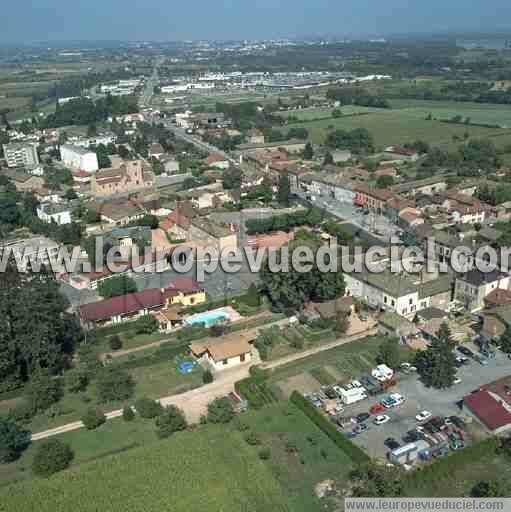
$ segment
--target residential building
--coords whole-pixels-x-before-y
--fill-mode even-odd
[[[164,157],[162,160],[164,168],[164,172],[166,175],[170,175],[174,174],[179,173],[180,169],[180,165],[178,161],[173,157],[171,156],[167,156],[169,157]]]
[[[397,145],[387,147],[384,151],[384,156],[389,159],[402,161],[409,162],[413,162],[417,161],[419,157],[419,153],[415,150],[410,148],[407,148]]]
[[[11,179],[15,186],[17,191],[24,192],[34,192],[43,188],[45,183],[44,178],[38,176],[32,175],[13,169],[7,169],[2,171],[2,174],[6,176]]]
[[[118,226],[125,226],[135,221],[142,219],[145,215],[144,209],[140,206],[127,199],[119,199],[101,203],[90,203],[89,206],[100,214],[101,220]]]
[[[60,205],[52,203],[43,203],[38,206],[36,210],[38,218],[45,222],[50,223],[54,222],[58,225],[63,225],[72,223],[71,208],[67,205]]]
[[[244,151],[263,152],[269,149],[279,149],[284,150],[290,153],[298,153],[304,150],[306,143],[306,141],[294,139],[290,140],[270,143],[246,144],[242,144],[237,146],[237,150]]]
[[[249,363],[252,358],[252,345],[256,337],[256,330],[233,333],[217,338],[212,338],[203,341],[193,342],[190,346],[191,354],[199,360],[203,364],[207,365],[211,369],[215,371],[219,371],[237,366],[244,363]]]
[[[486,339],[495,339],[500,337],[508,327],[511,327],[511,304],[503,304],[487,310],[483,312],[483,326],[481,333]]]
[[[218,169],[225,169],[229,168],[230,164],[229,160],[223,155],[219,153],[212,153],[206,158],[205,162],[208,167],[212,167]]]
[[[450,281],[443,276],[422,283],[420,276],[415,276],[403,273],[392,273],[388,268],[381,272],[370,272],[366,271],[348,274],[344,274],[346,286],[346,294],[363,300],[371,306],[387,311],[392,311],[402,316],[413,319],[417,312],[431,306],[439,307],[442,303],[446,305],[450,302],[452,292]]]
[[[357,206],[365,208],[379,212],[383,212],[385,209],[388,201],[393,197],[393,193],[388,190],[384,189],[372,188],[364,184],[357,184],[354,188],[355,195],[354,204]]]
[[[479,389],[463,397],[463,412],[477,420],[485,429],[488,434],[493,435],[501,435],[507,433],[511,430],[511,401],[509,391],[511,388],[511,377],[504,378],[483,386]]]
[[[43,236],[36,236],[31,238],[6,241],[0,243],[0,258],[3,258],[6,251],[13,255],[17,263],[18,270],[22,272],[26,270],[29,266],[35,269],[35,266],[40,264],[47,265],[58,257],[59,251],[59,245],[52,240]]]
[[[117,195],[127,194],[145,189],[153,188],[154,182],[154,176],[150,168],[141,160],[132,160],[130,161],[125,161],[120,167],[100,170],[93,175],[91,179],[91,191],[94,197],[101,198]]]
[[[82,147],[65,144],[60,147],[61,161],[73,171],[85,171],[91,173],[95,173],[99,169],[97,156],[95,152]]]
[[[237,233],[232,231],[227,227],[215,223],[203,217],[197,217],[192,220],[188,230],[187,240],[192,241],[198,245],[208,246],[212,246],[219,252],[226,248],[230,248],[237,247]]]
[[[455,300],[462,302],[469,311],[475,311],[484,307],[484,299],[493,291],[499,288],[505,289],[509,289],[510,279],[510,275],[495,270],[486,274],[475,268],[465,273],[456,277],[455,286]]]
[[[148,154],[149,158],[154,158],[158,160],[159,160],[164,156],[165,152],[161,144],[157,143],[153,143],[149,148]]]
[[[391,189],[394,193],[409,197],[413,197],[419,194],[429,195],[430,196],[443,191],[447,190],[447,180],[446,182],[447,175],[437,175],[422,179],[410,181],[392,186]]]
[[[490,210],[489,206],[470,196],[457,193],[447,193],[444,201],[443,206],[447,208],[450,216],[451,223],[456,224],[467,224],[482,223],[485,219],[486,213]]]
[[[192,279],[188,277],[179,277],[166,288],[149,288],[142,291],[115,297],[83,305],[79,309],[80,318],[85,325],[114,324],[135,319],[144,315],[177,305],[185,306],[204,303],[206,299],[205,291]]]
[[[248,136],[248,143],[251,144],[264,144],[265,142],[265,138],[264,134],[261,130],[257,129],[253,129],[249,131]]]
[[[19,167],[35,166],[39,164],[39,158],[35,144],[30,143],[14,142],[15,143],[4,144],[3,146],[4,156],[7,163],[8,167],[12,168]]]

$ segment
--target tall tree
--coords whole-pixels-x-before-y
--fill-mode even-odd
[[[447,324],[443,323],[438,331],[437,336],[426,350],[420,353],[416,357],[415,364],[422,381],[426,387],[432,387],[438,389],[443,389],[452,386],[454,382],[456,373],[455,356],[453,351],[454,347],[454,343],[452,339],[451,332]]]
[[[277,195],[277,199],[280,204],[284,206],[288,206],[290,201],[290,193],[291,195],[289,176],[284,173],[280,175],[278,184]]]
[[[303,158],[306,160],[310,160],[313,158],[314,154],[313,148],[311,143],[309,142],[307,142],[303,151]]]

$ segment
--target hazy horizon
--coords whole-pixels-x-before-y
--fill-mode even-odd
[[[427,4],[410,5],[410,0],[389,0],[384,3],[377,0],[349,0],[334,3],[329,0],[315,0],[313,4],[302,0],[281,0],[278,4],[269,0],[258,0],[257,4],[243,0],[192,1],[184,4],[176,4],[158,0],[146,0],[143,4],[127,0],[89,0],[86,4],[70,4],[61,0],[40,0],[36,6],[31,1],[21,0],[4,6],[0,24],[0,43],[18,43],[40,41],[144,41],[275,39],[312,36],[369,37],[422,33],[469,32],[511,32],[511,20],[503,24],[502,20],[511,19],[511,1],[495,0],[489,9],[488,1],[474,0],[468,9],[464,0],[432,0]]]

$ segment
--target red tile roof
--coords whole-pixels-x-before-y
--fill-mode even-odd
[[[151,309],[159,306],[163,306],[164,300],[162,290],[158,288],[152,288],[137,292],[128,294],[80,306],[80,316],[83,320],[92,322],[96,321],[109,319],[116,316],[136,313],[145,309]]]
[[[151,288],[138,292],[128,294],[80,306],[80,317],[85,321],[93,322],[103,320],[107,320],[115,316],[133,314],[145,309],[151,309],[163,306],[167,298],[176,295],[181,292],[185,294],[201,291],[202,289],[196,281],[189,277],[185,276],[179,276],[164,289],[156,288]]]
[[[511,304],[511,291],[504,289],[497,288],[488,294],[484,299],[485,304],[490,307],[507,304]]]
[[[463,402],[477,417],[481,422],[485,424],[488,429],[492,431],[507,425],[511,425],[511,413],[493,396],[487,390],[478,390],[471,394],[464,397]]]

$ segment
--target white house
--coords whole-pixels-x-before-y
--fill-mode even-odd
[[[210,367],[212,370],[219,371],[252,361],[252,343],[256,336],[255,332],[234,333],[218,338],[191,343],[191,353],[203,364]]]
[[[96,153],[81,147],[70,145],[62,145],[60,148],[61,159],[64,164],[73,170],[81,170],[93,173],[99,169],[98,161]]]
[[[503,289],[508,290],[510,283],[510,275],[502,273],[496,270],[488,273],[484,273],[475,268],[457,277],[455,283],[455,299],[463,303],[469,311],[474,311],[484,307],[484,298],[496,289]]]
[[[38,218],[48,223],[54,222],[59,225],[70,224],[72,221],[71,214],[71,210],[68,206],[62,205],[58,205],[51,203],[42,203],[37,209],[37,214]]]

